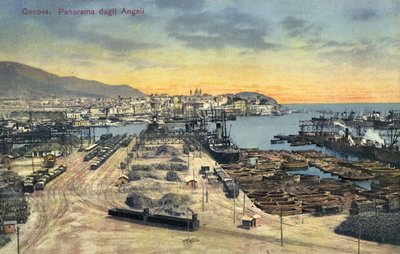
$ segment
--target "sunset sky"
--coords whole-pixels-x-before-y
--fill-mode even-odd
[[[281,103],[391,102],[400,102],[400,1],[380,0],[373,1],[363,0],[295,0],[291,1],[279,0],[209,0],[141,0],[99,0],[6,0],[1,2],[0,15],[0,60],[21,62],[63,76],[75,76],[85,79],[92,79],[111,84],[128,84],[146,93],[188,94],[190,89],[200,88],[209,94],[233,93],[244,91],[256,91],[275,98]],[[117,8],[118,14],[114,16],[92,15],[58,15],[58,8],[79,10],[86,9]],[[22,15],[23,7],[34,10],[49,9],[52,15]],[[123,7],[130,9],[144,8],[144,14],[133,16],[119,14]]]

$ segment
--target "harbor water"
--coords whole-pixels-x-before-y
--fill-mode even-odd
[[[290,175],[299,174],[308,175],[312,175],[319,176],[321,180],[322,179],[328,179],[341,180],[337,175],[333,175],[329,173],[324,172],[318,168],[313,166],[309,166],[308,169],[294,170],[288,171],[286,172]],[[372,180],[356,181],[343,180],[345,181],[356,185],[367,190],[371,190],[371,188]]]
[[[234,142],[241,148],[257,148],[261,150],[285,150],[289,151],[304,150],[316,150],[343,159],[354,161],[359,161],[358,157],[340,153],[321,147],[315,145],[297,146],[291,146],[287,143],[277,144],[271,144],[270,140],[276,135],[283,134],[281,135],[297,134],[299,130],[299,122],[309,120],[313,117],[319,117],[321,116],[330,117],[337,112],[349,112],[352,110],[362,115],[367,112],[378,111],[385,115],[391,110],[400,110],[400,103],[391,103],[383,104],[319,104],[297,105],[283,105],[288,111],[292,111],[297,113],[291,113],[280,116],[259,116],[237,117],[236,121],[227,121],[227,129]],[[95,129],[96,138],[105,133],[120,134],[127,132],[139,134],[142,130],[146,128],[146,124],[129,124],[123,126],[101,127]],[[329,178],[338,179],[337,176],[331,176],[314,167],[311,167],[304,171],[292,171],[295,173],[317,175],[323,178]],[[366,189],[371,189],[371,181],[355,181],[354,183]],[[182,128],[182,123],[175,126]],[[167,126],[174,128],[173,124]]]

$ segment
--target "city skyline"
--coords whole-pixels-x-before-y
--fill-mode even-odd
[[[84,79],[95,80],[109,84],[127,84],[146,93],[188,94],[190,90],[201,88],[203,92],[213,94],[235,93],[243,91],[258,92],[277,99],[281,104],[294,103],[400,102],[400,29],[398,25],[400,17],[400,3],[396,1],[257,1],[180,1],[176,0],[152,1],[12,1],[6,0],[0,13],[0,59],[27,64],[61,76],[74,76]],[[72,11],[92,10],[97,14],[59,14],[59,8]],[[101,8],[108,9],[116,8],[116,14],[109,16],[98,13]],[[29,14],[25,10],[49,10],[52,14],[37,15]],[[141,11],[136,16],[120,13],[123,8]]]

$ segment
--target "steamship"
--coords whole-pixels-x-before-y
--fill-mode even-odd
[[[233,163],[239,161],[240,150],[234,143],[229,135],[226,130],[226,117],[223,117],[221,121],[216,121],[216,130],[208,134],[205,141],[203,145],[208,152],[218,163],[223,164]]]

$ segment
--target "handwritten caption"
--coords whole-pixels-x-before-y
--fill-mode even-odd
[[[144,8],[103,8],[95,10],[93,9],[73,9],[59,8],[55,11],[47,9],[34,9],[24,8],[20,11],[22,15],[30,16],[53,15],[53,11],[56,15],[67,16],[73,16],[94,15],[113,16],[120,15],[124,15],[137,16],[146,14]]]

